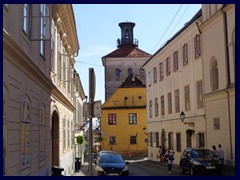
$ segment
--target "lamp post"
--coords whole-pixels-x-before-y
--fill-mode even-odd
[[[194,127],[194,122],[184,122],[185,118],[185,113],[182,111],[180,114],[180,118],[182,122],[183,123],[189,125],[190,127]]]

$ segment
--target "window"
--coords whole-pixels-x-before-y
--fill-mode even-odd
[[[214,130],[220,130],[220,119],[218,118],[214,118],[213,121]]]
[[[159,133],[157,132],[155,133],[156,139],[156,147],[159,147]]]
[[[45,17],[49,15],[49,11],[47,5],[45,4],[41,4],[40,7],[40,40],[41,38],[40,45],[40,52],[41,56],[45,57],[45,40],[47,36],[48,28],[48,19]]]
[[[154,99],[155,107],[155,117],[159,116],[158,115],[158,98],[156,98]]]
[[[62,63],[61,58],[61,51],[62,45],[61,47],[62,43],[61,45],[60,35],[58,35],[58,63],[57,61],[58,72],[57,70],[58,79],[61,80],[62,76],[61,78],[62,74],[61,76],[62,73],[61,68],[62,64],[61,61]]]
[[[157,83],[157,70],[156,66],[153,70],[154,79],[154,83]]]
[[[170,64],[170,60],[169,56],[166,60],[166,74],[167,76],[171,74],[171,68]]]
[[[171,114],[172,112],[172,99],[171,92],[169,92],[168,95],[168,114]]]
[[[117,123],[117,119],[116,114],[108,114],[108,125],[116,125]]]
[[[200,35],[198,34],[197,33],[194,39],[195,54],[195,58],[199,57],[201,54],[200,39]]]
[[[130,136],[130,144],[137,144],[137,136]]]
[[[152,147],[153,147],[153,134],[154,133],[150,132],[150,137],[149,146]]]
[[[67,150],[66,149],[67,137],[66,138],[67,134],[67,129],[66,125],[67,121],[66,123],[66,117],[64,116],[63,120],[62,124],[63,122],[63,151]]]
[[[161,115],[165,115],[164,101],[164,96],[161,96]]]
[[[176,147],[177,145],[176,150],[177,152],[181,152],[181,134],[180,133],[176,133]]]
[[[121,78],[120,77],[121,70],[118,68],[116,68],[115,71],[115,78],[117,79]]]
[[[175,72],[176,71],[178,70],[178,51],[175,51],[173,55],[174,68],[173,66]]]
[[[210,78],[212,91],[214,91],[218,89],[219,82],[218,75],[218,64],[216,59],[213,59],[211,63],[211,65]]]
[[[184,65],[188,64],[188,48],[187,44],[184,44],[183,48],[182,46],[183,56],[183,65]]]
[[[30,36],[31,30],[31,5],[29,4],[23,4],[23,32],[28,36]]]
[[[44,160],[46,155],[45,148],[45,111],[46,113],[45,109],[45,105],[43,104],[41,104],[40,109],[40,130],[39,135],[40,133],[39,141],[40,139],[40,149],[39,156],[40,160]]]
[[[192,140],[191,136],[190,136],[186,134],[186,143],[187,147],[191,148],[192,146]]]
[[[161,82],[164,78],[163,65],[163,63],[161,63],[159,64],[160,72],[160,80]]]
[[[137,124],[137,114],[135,113],[129,113],[129,124]]]
[[[71,135],[72,140],[71,145],[73,148],[75,144],[75,132],[73,118],[71,121],[71,129],[72,137]],[[80,106],[79,105],[79,107],[80,107]]]
[[[168,145],[169,149],[173,149],[173,134],[174,133],[170,132],[168,134]]]
[[[109,139],[109,145],[116,145],[116,137],[114,136],[110,136]]]
[[[31,106],[29,97],[26,95],[24,95],[22,102],[22,116],[21,133],[21,164],[22,169],[24,169],[28,167],[30,167],[30,138],[31,134],[30,125],[31,120],[30,118],[31,110],[30,108]]]
[[[150,100],[149,103],[149,117],[152,118],[152,100]]]
[[[197,107],[203,107],[203,94],[202,81],[198,81],[196,84],[197,94]]]
[[[70,124],[70,120],[68,117],[67,124],[67,149],[70,149],[71,135],[70,133],[71,129]]]
[[[150,87],[152,83],[152,79],[151,72],[148,72],[148,84]]]
[[[132,75],[132,68],[129,68],[128,71],[128,77],[131,73]]]
[[[190,98],[189,85],[188,85],[184,87],[185,102],[185,110],[190,110]]]
[[[66,82],[66,58],[67,54],[65,53],[65,49],[63,49],[63,70],[62,68],[63,74],[63,85],[65,88]]]
[[[54,19],[52,19],[51,24],[51,68],[54,72],[55,70],[55,35],[56,31],[55,26]]]
[[[177,90],[179,89],[175,90],[175,110],[176,114],[178,112],[180,112],[180,108],[179,95],[179,90]]]
[[[201,147],[205,147],[205,142],[204,133],[198,133],[197,136],[197,142],[199,149]]]

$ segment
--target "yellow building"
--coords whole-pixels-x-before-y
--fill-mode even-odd
[[[132,156],[142,154],[147,154],[147,144],[145,141],[146,136],[144,133],[143,128],[146,127],[147,114],[146,109],[146,87],[138,78],[131,74],[120,87],[116,89],[116,90],[108,100],[103,104],[102,109],[101,129],[102,137],[101,146],[102,150],[108,150],[112,148],[115,151],[123,155],[123,156],[127,155],[128,150],[130,150]]]

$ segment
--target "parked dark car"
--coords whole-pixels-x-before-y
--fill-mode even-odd
[[[113,151],[103,151],[99,153],[97,158],[94,161],[94,169],[97,176],[128,176],[129,174],[128,166],[129,162],[125,162],[120,154],[117,153]]]
[[[214,156],[211,150],[210,150],[206,148],[188,148],[184,150],[182,156],[181,155],[179,166],[180,164],[180,173],[183,174],[186,172],[189,172],[191,176],[192,175],[200,175],[209,174],[207,175],[213,174],[222,175],[222,167],[220,161],[216,158]]]

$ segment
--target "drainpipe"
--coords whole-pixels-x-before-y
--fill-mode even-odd
[[[205,101],[205,96],[203,96],[204,100],[203,98],[204,104],[204,110],[205,114],[204,118],[205,122],[205,133],[206,131],[205,135],[206,133],[205,138],[205,143],[206,141],[205,147],[208,147],[207,141],[208,137],[207,128],[207,118]],[[201,35],[202,33],[201,29],[200,28],[201,24],[198,23],[202,23],[200,21],[196,21],[196,23],[198,30],[200,34]],[[204,86],[205,85],[204,80],[205,79],[204,76],[204,67],[203,58],[202,61],[202,67],[203,81],[202,85]],[[202,42],[200,38],[201,55],[202,57],[203,55],[203,50],[202,46],[203,47],[201,42]],[[205,94],[205,90],[203,93]],[[205,89],[205,87],[202,88]],[[203,36],[199,36],[201,37]]]
[[[229,138],[231,139],[229,139],[230,145],[230,156],[232,160],[233,158],[232,141],[232,137],[231,122],[230,105],[229,89],[230,87],[230,72],[229,57],[228,40],[228,34],[227,21],[227,17],[226,13],[222,8],[221,10],[223,14],[223,22],[224,38],[225,43],[226,59],[225,57],[226,61],[226,73],[227,85],[226,89],[228,104],[229,127],[229,136],[230,134]],[[227,5],[223,5],[223,9],[225,6]]]

